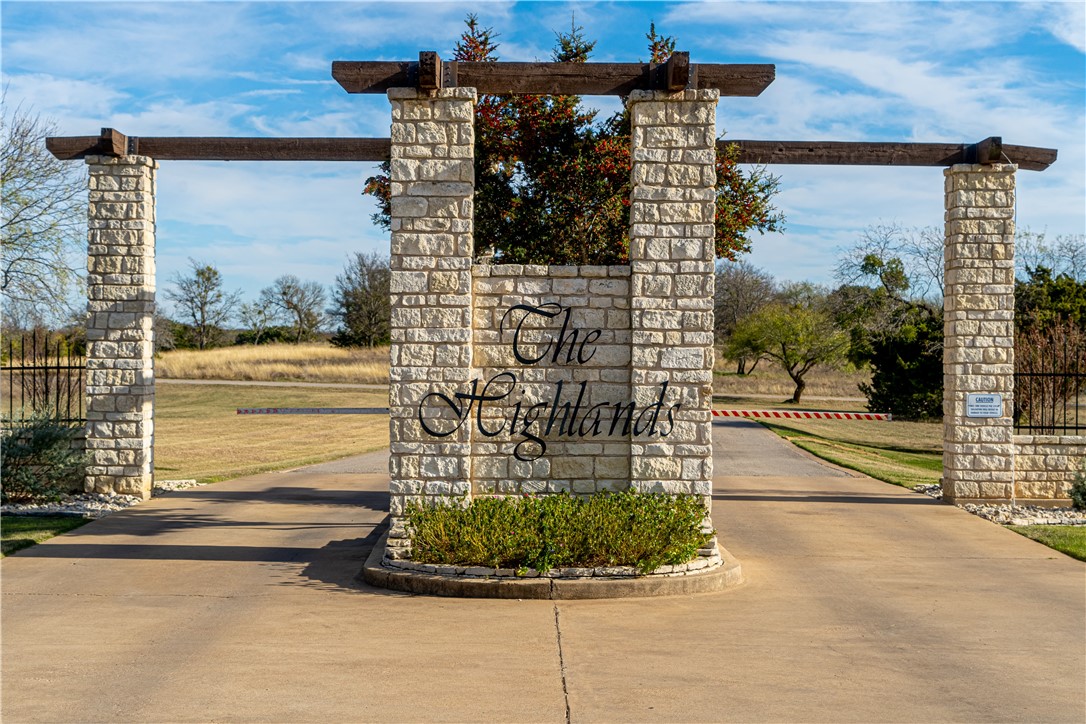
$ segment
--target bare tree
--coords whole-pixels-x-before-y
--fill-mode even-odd
[[[23,311],[33,314],[32,308],[54,316],[67,312],[69,294],[80,286],[80,270],[76,259],[84,248],[86,238],[87,196],[86,172],[83,166],[58,160],[45,148],[45,137],[57,134],[55,123],[19,106],[10,110],[4,101],[0,124],[0,184],[2,188],[0,219],[0,238],[3,250],[0,266],[0,288],[6,300],[19,303]]]
[[[1049,241],[1044,232],[1038,233],[1025,229],[1017,231],[1015,238],[1015,256],[1017,276],[1021,279],[1027,278],[1030,271],[1043,267],[1049,269],[1053,276],[1066,275],[1078,282],[1086,282],[1086,238],[1083,234],[1073,235],[1060,235]]]
[[[390,333],[390,263],[388,258],[375,253],[371,254],[356,253],[353,257],[349,258],[343,274],[338,276],[332,294],[332,308],[329,313],[339,321],[340,326],[331,341],[338,346],[364,346],[369,347],[388,342]]]
[[[837,280],[844,285],[865,284],[873,281],[899,295],[902,301],[926,301],[938,304],[943,292],[944,247],[943,232],[935,227],[928,227],[907,229],[895,224],[880,224],[867,227],[853,246],[843,251],[836,272]]]
[[[260,303],[291,323],[296,344],[313,338],[316,332],[325,322],[323,310],[326,298],[324,288],[317,282],[304,282],[294,275],[284,275],[275,280],[272,285],[261,291]]]
[[[269,307],[265,298],[252,303],[242,303],[239,308],[238,316],[244,328],[251,331],[251,344],[260,344],[266,337],[275,315],[273,310]]]
[[[223,327],[232,316],[240,298],[240,292],[224,293],[221,274],[214,266],[189,259],[193,276],[175,275],[171,281],[175,288],[166,292],[166,296],[176,303],[180,318],[192,328],[192,341],[199,350],[216,345],[220,340]]]
[[[715,275],[714,319],[714,330],[717,341],[726,345],[740,323],[752,314],[773,301],[775,294],[775,284],[772,275],[746,262],[721,262],[717,264]],[[752,372],[761,358],[740,355],[737,359],[737,374],[746,374]],[[746,347],[732,345],[733,352]]]

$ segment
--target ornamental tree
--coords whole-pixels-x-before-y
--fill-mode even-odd
[[[824,297],[818,295],[803,299],[789,299],[789,291],[785,290],[780,301],[763,307],[742,321],[733,333],[733,343],[745,345],[743,349],[733,349],[733,353],[744,353],[749,357],[764,356],[777,362],[793,381],[795,387],[791,402],[798,404],[806,387],[806,376],[816,366],[832,366],[844,361],[849,344],[849,337],[837,327],[832,316],[825,308]]]
[[[628,261],[628,215],[630,191],[630,119],[625,109],[602,121],[597,121],[597,111],[585,108],[578,96],[507,96],[483,95],[475,108],[475,258],[511,263],[568,264],[610,264]],[[745,173],[736,162],[737,149],[731,147],[717,154],[716,255],[731,260],[750,250],[750,232],[777,231],[784,219],[770,202],[777,189],[777,179],[758,169]],[[467,16],[466,29],[454,50],[455,61],[497,61],[497,33],[480,25],[475,15]],[[582,28],[572,24],[569,33],[558,32],[551,59],[556,62],[587,62],[596,43],[585,39]],[[389,164],[383,164],[380,173],[368,179],[365,192],[379,200],[374,222],[389,228]],[[652,62],[665,62],[675,48],[675,39],[660,35],[650,26],[648,51]]]

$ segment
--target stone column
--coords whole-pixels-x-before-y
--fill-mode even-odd
[[[391,526],[386,555],[394,558],[406,555],[409,544],[403,528],[402,514],[407,503],[470,498],[470,422],[457,417],[454,393],[467,390],[473,368],[471,347],[474,161],[473,112],[477,94],[473,88],[452,88],[427,93],[409,89],[389,89],[388,96],[392,104],[391,151],[391,316],[390,421]]]
[[[155,308],[155,175],[158,164],[151,158],[139,156],[118,157],[87,156],[89,168],[87,371],[87,448],[93,458],[87,469],[85,488],[89,492],[150,496],[153,477],[153,423],[154,413],[153,316]]]
[[[660,396],[662,382],[668,383],[655,431],[634,431],[631,449],[631,486],[637,490],[699,494],[710,504],[712,477],[711,407],[712,394],[715,173],[715,112],[719,93],[714,90],[689,90],[681,92],[634,91],[629,100],[632,128],[632,188],[630,218],[631,309],[632,348],[631,391],[639,407],[653,404]]]
[[[990,165],[960,164],[945,170],[944,406],[943,496],[950,502],[1013,499],[1014,475],[1013,411],[1014,331],[1014,202],[1016,166],[1008,164]],[[993,393],[1002,395],[1002,415],[995,417],[968,417],[966,406],[969,393]]]

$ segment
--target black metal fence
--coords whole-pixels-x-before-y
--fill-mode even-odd
[[[45,412],[61,423],[77,424],[85,422],[85,357],[81,354],[82,346],[75,338],[31,333],[17,339],[9,338],[1,350],[3,358],[0,367],[0,383],[3,395],[2,416],[4,424],[21,421],[37,413]]]
[[[1070,334],[1056,339],[1056,343],[1018,344],[1016,351],[1015,397],[1015,420],[1017,432],[1040,435],[1071,435],[1086,434],[1086,341],[1079,334]]]

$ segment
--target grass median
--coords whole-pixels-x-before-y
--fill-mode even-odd
[[[937,423],[826,420],[790,420],[786,423],[762,422],[766,427],[801,448],[825,460],[883,481],[911,489],[918,484],[939,484],[942,473],[942,426]]]

